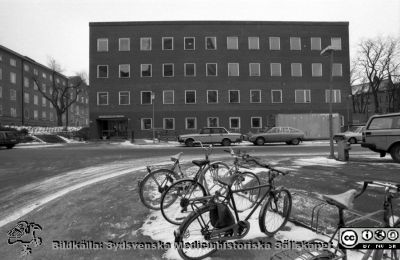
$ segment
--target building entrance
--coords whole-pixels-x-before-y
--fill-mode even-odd
[[[111,139],[115,138],[120,139],[118,138],[127,139],[128,137],[128,121],[125,117],[124,119],[119,118],[117,119],[97,119],[100,138],[105,139]]]

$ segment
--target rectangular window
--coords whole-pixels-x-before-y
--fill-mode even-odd
[[[238,50],[238,37],[227,37],[227,49],[230,50]]]
[[[315,77],[322,77],[322,63],[312,63],[312,76]]]
[[[46,111],[42,111],[42,119],[46,119],[47,115],[46,116]]]
[[[340,63],[333,63],[332,66],[332,76],[342,76],[342,64]]]
[[[34,71],[34,75],[36,75],[37,77],[38,73],[38,71],[35,67]]]
[[[3,90],[2,92],[3,89],[0,85],[0,98],[2,98],[3,94],[2,96]]]
[[[249,50],[259,50],[259,37],[248,37],[248,44]]]
[[[163,77],[173,77],[174,75],[174,64],[163,64]]]
[[[175,119],[173,118],[163,118],[163,129],[166,130],[174,130],[175,128]]]
[[[3,77],[2,76],[2,68],[0,68],[0,79],[1,81]]]
[[[97,92],[97,105],[108,105],[108,92]]]
[[[269,40],[270,50],[280,50],[280,37],[269,37]]]
[[[219,127],[219,118],[217,117],[208,117],[207,120],[207,127]]]
[[[12,58],[10,58],[10,65],[16,67],[16,60]]]
[[[166,90],[164,91],[163,92],[163,104],[174,104],[174,90]]]
[[[53,112],[49,112],[49,115],[50,121],[54,121],[54,116]]]
[[[12,72],[10,72],[10,81],[12,84],[16,84],[16,73]]]
[[[254,76],[260,76],[260,63],[250,63],[249,66],[249,76],[253,77]]]
[[[16,90],[12,89],[10,89],[10,99],[11,101],[15,101],[16,99]]]
[[[106,38],[101,38],[97,39],[97,51],[100,52],[107,52],[108,50],[108,39]]]
[[[24,87],[29,88],[29,78],[25,77],[24,78]]]
[[[108,78],[108,65],[98,65],[97,68],[97,78]]]
[[[185,129],[188,130],[193,130],[197,129],[197,118],[195,117],[189,117],[185,118]]]
[[[29,65],[25,64],[24,65],[24,71],[29,72]]]
[[[162,49],[165,50],[173,50],[173,37],[162,37]]]
[[[342,49],[341,38],[339,37],[332,37],[331,40],[331,46],[336,50],[340,50]]]
[[[119,77],[122,78],[129,78],[130,76],[130,64],[120,64],[119,67]]]
[[[228,76],[239,76],[239,63],[228,63]]]
[[[0,116],[4,115],[3,114],[3,108],[1,103],[0,105]]]
[[[194,90],[185,90],[185,104],[196,104],[196,91]]]
[[[310,91],[311,90],[295,90],[295,103],[309,103],[311,102]]]
[[[206,76],[217,76],[217,64],[215,63],[207,63],[206,66]]]
[[[218,91],[216,90],[207,90],[207,103],[210,104],[214,104],[218,103]]]
[[[150,64],[141,64],[141,77],[152,77],[152,65]]]
[[[271,72],[271,76],[281,76],[281,64],[279,63],[271,63],[270,66]]]
[[[206,50],[216,50],[217,48],[217,46],[216,37],[207,37],[205,38],[206,42],[206,47],[205,45]]]
[[[311,37],[311,50],[316,50],[320,51],[321,49],[321,38],[319,37]]]
[[[16,108],[12,107],[11,106],[10,111],[11,117],[17,117],[17,113]]]
[[[42,92],[45,93],[46,93],[47,90],[46,85],[45,83],[42,83]]]
[[[230,129],[240,129],[241,127],[240,121],[240,117],[230,117],[229,120]]]
[[[299,37],[290,37],[290,50],[301,50],[301,38]]]
[[[29,100],[30,98],[29,93],[24,93],[24,103],[25,103],[29,104]]]
[[[119,51],[130,51],[130,38],[119,38]]]
[[[250,90],[250,103],[261,103],[261,90]]]
[[[46,107],[47,102],[45,97],[42,97],[42,107]]]
[[[143,51],[148,51],[152,50],[152,39],[148,37],[142,37],[144,38],[140,38],[140,50]]]
[[[184,37],[184,50],[195,50],[195,38],[193,37]]]
[[[34,120],[38,120],[38,110],[34,110]]]
[[[38,105],[38,96],[36,95],[34,95],[34,105]]]
[[[300,63],[292,63],[291,66],[291,73],[292,77],[302,77],[302,64]]]
[[[274,103],[282,103],[282,90],[271,90],[271,102]]]
[[[152,97],[154,96],[151,91],[141,91],[141,104],[143,105],[147,105],[152,104]]]
[[[119,105],[130,105],[130,92],[128,91],[120,91],[119,94]]]
[[[187,77],[192,77],[196,76],[196,68],[195,63],[185,63],[184,66],[184,75]]]
[[[151,130],[153,128],[152,125],[152,118],[142,118],[141,121],[141,130]]]
[[[230,90],[228,91],[229,95],[229,103],[240,103],[240,91],[238,90]]]
[[[341,91],[338,89],[333,89],[332,92],[333,93],[332,98],[332,103],[341,103]],[[325,91],[326,103],[330,103],[330,93],[331,93],[329,89],[328,89],[326,90]]]
[[[260,117],[251,117],[251,128],[262,128],[262,118]]]

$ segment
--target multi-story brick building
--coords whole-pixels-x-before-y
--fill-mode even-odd
[[[321,56],[321,50],[330,45],[334,45],[337,49],[334,53],[332,85],[333,91],[333,111],[347,118],[346,98],[350,93],[349,86],[349,43],[347,22],[269,22],[227,21],[177,21],[173,22],[100,22],[90,23],[90,79],[91,93],[90,117],[92,134],[96,138],[106,135],[128,136],[133,132],[135,137],[151,137],[153,128],[182,133],[195,131],[204,126],[223,126],[230,129],[239,130],[243,133],[274,125],[276,114],[293,114],[328,113],[330,74],[331,69],[329,56]]]
[[[57,126],[57,115],[55,110],[51,103],[39,92],[39,87],[46,93],[52,92],[53,80],[58,84],[67,85],[70,79],[61,73],[55,73],[54,79],[52,70],[28,57],[20,54],[1,45],[0,46],[0,125],[31,126]],[[89,111],[88,93],[85,90],[80,96],[77,102],[70,107],[68,119],[69,126],[83,126],[88,125]],[[33,79],[35,77],[41,86],[38,86]]]

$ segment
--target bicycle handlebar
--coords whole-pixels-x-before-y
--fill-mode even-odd
[[[356,198],[360,196],[364,193],[367,188],[369,184],[373,184],[376,185],[390,189],[394,189],[397,191],[395,192],[400,192],[400,184],[388,183],[381,182],[377,181],[364,181],[363,186],[360,192],[359,193],[355,195],[355,199]]]

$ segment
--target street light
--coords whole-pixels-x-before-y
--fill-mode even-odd
[[[325,53],[329,53],[330,55],[330,72],[329,91],[329,127],[330,147],[330,154],[329,158],[333,159],[335,158],[334,154],[333,139],[333,131],[332,112],[332,106],[333,78],[333,59],[334,51],[338,49],[331,45],[329,45],[321,51],[320,55],[324,55]]]
[[[153,139],[153,143],[155,143],[155,135],[154,120],[155,115],[154,111],[154,107],[155,93],[152,92],[151,96],[152,108],[152,129]]]

